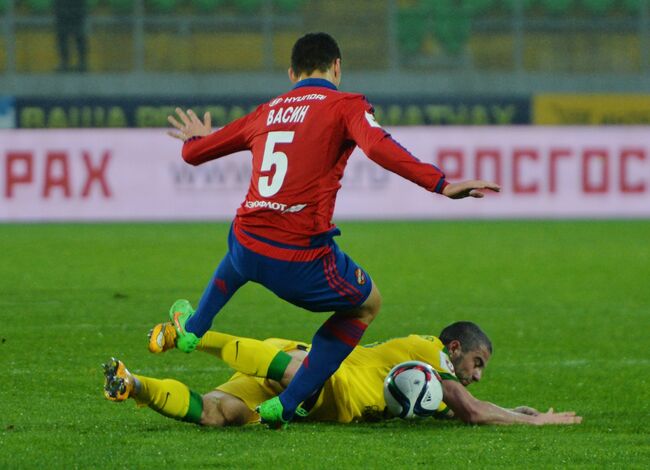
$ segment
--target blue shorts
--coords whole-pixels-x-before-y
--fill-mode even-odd
[[[297,306],[316,312],[326,312],[347,310],[361,306],[369,296],[372,288],[372,281],[369,275],[338,247],[332,237],[340,234],[337,228],[322,238],[322,246],[329,247],[328,253],[317,259],[310,261],[286,261],[268,257],[257,253],[243,246],[239,241],[231,229],[228,240],[229,251],[216,272],[213,281],[218,285],[222,279],[225,287],[229,286],[238,287],[247,281],[251,281],[261,284],[283,299]],[[273,245],[274,241],[264,240],[265,243]]]

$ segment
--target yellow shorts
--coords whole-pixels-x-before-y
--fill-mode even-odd
[[[229,394],[238,398],[244,402],[250,410],[254,410],[259,404],[273,397],[278,395],[278,391],[272,387],[267,379],[255,377],[237,372],[225,383],[217,387],[216,390]],[[308,344],[294,341],[275,338],[271,338],[264,341],[273,345],[286,352],[298,349],[299,346],[306,348]],[[255,415],[251,418],[251,422],[256,422],[259,418]]]
[[[225,383],[215,389],[238,398],[243,401],[250,410],[254,410],[256,406],[265,401],[278,395],[278,390],[274,389],[269,383],[267,379],[255,377],[239,373],[236,373]],[[351,421],[347,412],[341,413],[338,407],[337,401],[332,387],[333,379],[329,379],[326,383],[318,400],[310,412],[306,420],[313,421],[330,421],[347,422]],[[250,422],[257,422],[259,419],[255,413],[251,418]]]
[[[366,385],[364,374],[343,364],[335,374],[325,383],[320,396],[310,413],[307,419],[311,421],[325,421],[347,423],[351,421],[364,420],[368,411],[368,402],[373,404],[379,401],[373,411],[383,408],[383,397],[380,390],[371,392]],[[254,410],[259,404],[279,394],[279,389],[273,387],[267,379],[255,377],[237,372],[225,383],[215,389],[238,398],[243,401],[250,410]],[[272,338],[265,340],[286,352],[307,346],[306,344],[288,340]],[[252,415],[251,422],[258,421],[257,415]]]

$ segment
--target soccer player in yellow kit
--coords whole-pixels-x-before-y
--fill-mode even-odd
[[[555,413],[552,409],[545,414],[526,406],[508,409],[474,398],[465,388],[473,382],[479,381],[492,353],[491,341],[475,323],[457,322],[443,329],[439,336],[410,335],[364,346],[357,346],[336,372],[316,394],[303,402],[298,414],[311,421],[331,421],[343,423],[376,419],[386,417],[383,393],[383,382],[390,369],[399,363],[415,360],[429,363],[443,378],[443,402],[438,409],[438,416],[455,417],[472,424],[571,424],[581,422],[581,418],[570,412]],[[147,406],[168,417],[210,426],[242,425],[259,421],[259,416],[253,411],[258,404],[275,396],[289,383],[307,355],[309,345],[291,340],[279,339],[257,340],[208,331],[196,348],[215,355],[238,371],[227,381],[202,397],[180,382],[172,379],[159,380],[130,373],[121,361],[113,358],[105,367],[105,397],[114,402],[133,397],[140,406]],[[156,354],[173,348],[177,339],[173,325],[166,323],[156,325],[150,335],[149,349]]]
[[[374,420],[383,416],[386,406],[383,394],[383,382],[389,371],[397,364],[411,360],[419,360],[429,364],[447,379],[457,380],[455,375],[442,360],[444,347],[437,337],[411,335],[407,337],[391,339],[385,342],[356,347],[351,354],[317,394],[302,405],[309,410],[308,420],[318,421],[334,421],[345,423],[355,421]],[[256,404],[278,394],[276,388],[263,378],[237,373],[227,382],[219,386],[217,390],[235,396],[244,402],[249,409],[254,409]],[[300,363],[301,350],[308,350],[308,345],[288,340],[269,338],[266,342],[294,355],[293,361]],[[438,410],[441,417],[449,410],[443,402]],[[256,421],[254,413],[249,419]]]

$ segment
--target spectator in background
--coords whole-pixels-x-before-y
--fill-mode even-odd
[[[60,61],[57,71],[62,72],[73,71],[86,72],[86,57],[87,51],[85,27],[86,12],[86,0],[54,0],[54,8],[56,35]],[[71,67],[69,43],[71,39],[75,41],[78,57],[75,67]]]

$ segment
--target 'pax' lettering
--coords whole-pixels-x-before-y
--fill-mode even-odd
[[[97,158],[86,151],[81,152],[80,158],[74,158],[66,151],[50,150],[45,152],[44,158],[38,158],[33,152],[25,151],[8,151],[4,158],[4,198],[9,199],[19,197],[22,189],[37,188],[42,199],[48,199],[57,194],[68,200],[76,195],[81,198],[89,198],[93,192],[108,200],[112,195],[108,180],[107,172],[112,156],[108,150]],[[83,174],[83,179],[72,178],[73,168],[76,174]],[[75,188],[75,182],[81,183]]]

